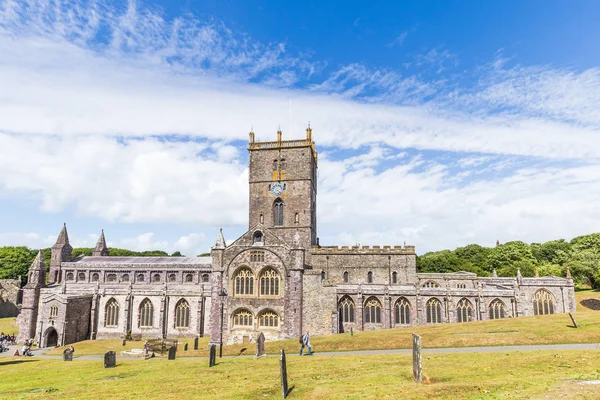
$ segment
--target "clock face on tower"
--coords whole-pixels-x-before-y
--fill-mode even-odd
[[[283,187],[281,184],[277,183],[275,184],[273,184],[271,188],[271,192],[273,195],[278,196],[282,194],[283,192]]]

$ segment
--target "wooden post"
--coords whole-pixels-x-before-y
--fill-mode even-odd
[[[280,352],[280,366],[281,378],[282,396],[283,400],[287,397],[288,391],[287,368],[286,363],[286,358],[285,353],[283,349],[281,349]]]
[[[194,340],[194,350],[198,350],[198,338],[197,336]]]
[[[572,314],[573,313],[569,313],[569,315],[572,321],[574,327],[577,328],[578,328],[578,326]]]
[[[418,383],[422,383],[422,367],[421,344],[421,337],[413,333],[412,335],[413,365],[413,374],[414,380]]]
[[[209,367],[213,367],[216,363],[216,345],[212,345],[210,346],[209,359]]]

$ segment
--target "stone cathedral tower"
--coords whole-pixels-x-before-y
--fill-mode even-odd
[[[306,130],[306,138],[297,140],[283,140],[281,131],[277,131],[277,140],[270,142],[254,142],[254,132],[250,132],[249,145],[249,228],[259,223],[270,229],[279,237],[290,245],[298,232],[301,247],[306,249],[317,243],[316,201],[317,187],[317,155],[312,137],[312,130],[309,126]]]

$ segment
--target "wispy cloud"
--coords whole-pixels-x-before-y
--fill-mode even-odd
[[[392,40],[389,44],[388,42],[387,47],[402,46],[402,45],[407,37],[409,32],[405,31]]]

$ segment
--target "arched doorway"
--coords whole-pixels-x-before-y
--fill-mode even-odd
[[[57,331],[53,328],[51,327],[46,331],[45,338],[45,347],[56,347],[58,344],[58,335]]]

